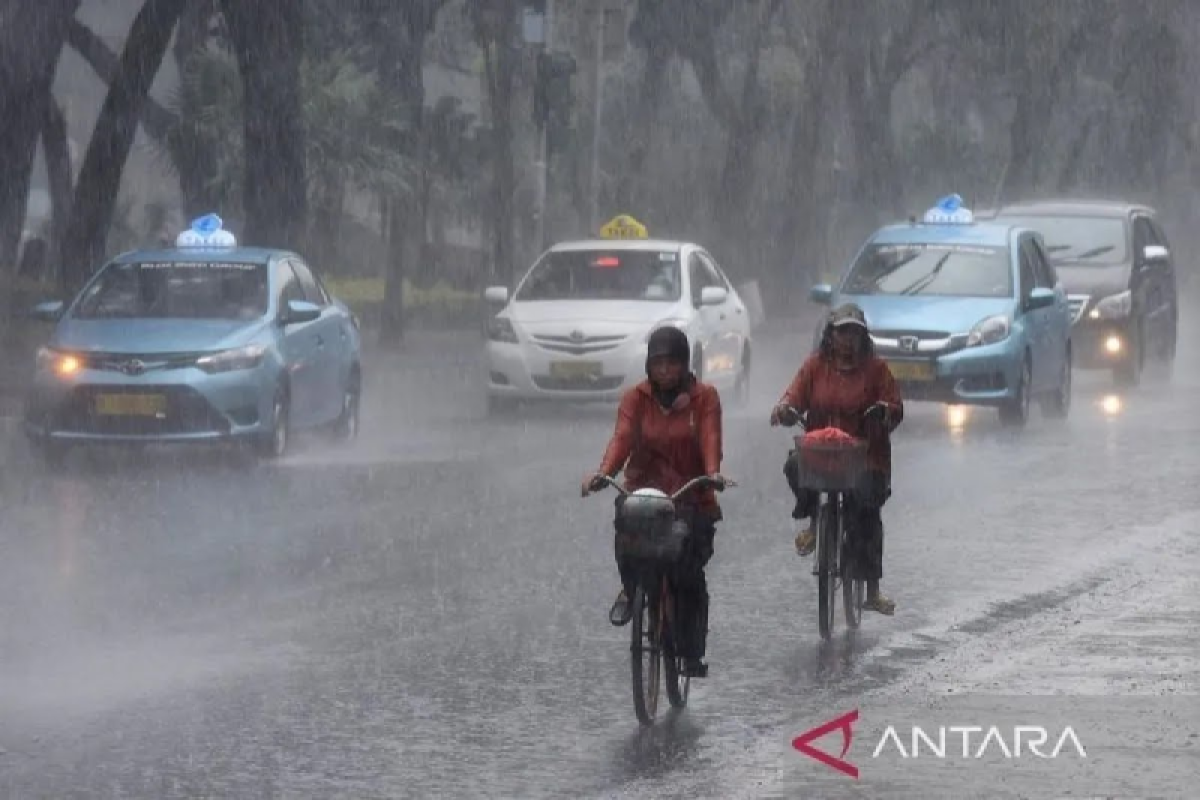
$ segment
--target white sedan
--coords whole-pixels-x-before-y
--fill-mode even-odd
[[[701,379],[731,393],[734,405],[746,402],[751,364],[751,325],[747,308],[712,256],[697,244],[653,239],[619,240],[599,239],[559,243],[546,252],[525,275],[510,298],[506,287],[492,287],[485,292],[488,302],[504,308],[489,321],[487,347],[489,412],[520,399],[611,400],[645,378],[646,344],[651,330],[671,323],[686,332],[693,347],[692,368]]]

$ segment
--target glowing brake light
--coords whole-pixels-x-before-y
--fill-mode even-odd
[[[593,266],[599,268],[615,268],[620,266],[620,261],[617,257],[607,256],[605,257],[599,257],[593,261]]]

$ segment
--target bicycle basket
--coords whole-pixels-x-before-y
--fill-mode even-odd
[[[688,530],[686,523],[681,521],[677,522],[674,502],[667,496],[654,490],[641,490],[626,497],[619,511],[617,521],[617,550],[620,555],[647,561],[673,563],[679,559]]]
[[[856,488],[867,467],[867,442],[862,439],[814,437],[811,433],[794,437],[796,446],[797,477],[800,488],[824,492],[847,491]]]

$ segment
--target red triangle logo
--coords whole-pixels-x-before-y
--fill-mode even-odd
[[[807,731],[793,740],[793,747],[804,754],[855,779],[859,777],[858,767],[843,759],[851,746],[853,733],[852,727],[860,715],[857,709]],[[841,730],[843,735],[843,746],[839,756],[835,757],[813,747],[811,743],[836,730]]]

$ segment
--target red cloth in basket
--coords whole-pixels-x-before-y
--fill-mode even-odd
[[[867,441],[855,437],[836,427],[828,427],[794,437],[800,456],[801,470],[823,484],[853,486],[861,472],[866,468]]]

